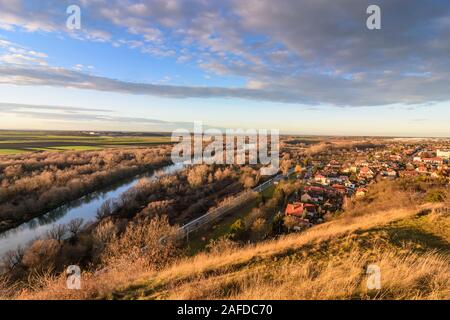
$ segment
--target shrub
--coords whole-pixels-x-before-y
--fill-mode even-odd
[[[271,234],[274,235],[278,235],[283,233],[284,231],[284,227],[283,216],[281,213],[277,213],[279,214],[276,214],[272,222],[271,227]]]
[[[230,235],[232,239],[237,240],[237,239],[241,239],[245,232],[245,224],[243,220],[242,219],[238,219],[230,226],[229,235]]]
[[[262,239],[264,236],[266,228],[265,229],[266,221],[266,220],[262,218],[257,218],[253,223],[251,227],[251,231],[255,234],[258,239]]]
[[[215,240],[214,239],[210,241],[208,245],[205,247],[206,251],[212,254],[217,254],[217,255],[221,254],[226,251],[231,251],[238,248],[239,244],[233,241],[228,237],[226,235]]]
[[[138,223],[130,223],[123,234],[118,237],[113,237],[110,242],[106,244],[105,248],[101,256],[101,260],[103,264],[109,267],[123,267],[134,263],[144,265],[153,269],[159,269],[166,265],[178,257],[180,253],[175,245],[174,236],[178,228],[170,225],[166,216],[162,217],[156,217],[150,220],[142,221]],[[161,241],[164,236],[165,241]]]
[[[435,203],[444,202],[446,199],[446,194],[444,191],[440,190],[429,190],[426,195],[425,200],[426,202],[430,202]]]
[[[22,260],[23,265],[29,268],[34,269],[48,269],[52,268],[57,255],[61,247],[59,241],[52,239],[48,239],[46,240],[37,240],[26,250]]]

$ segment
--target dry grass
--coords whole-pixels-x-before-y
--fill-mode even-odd
[[[435,208],[439,205],[427,205],[410,209],[383,211],[362,216],[345,217],[315,227],[301,234],[293,234],[279,239],[240,248],[226,248],[223,252],[202,253],[190,258],[185,258],[157,272],[137,263],[126,265],[98,274],[87,274],[83,276],[83,289],[79,291],[66,291],[63,279],[49,282],[47,286],[34,292],[24,292],[16,298],[23,299],[80,299],[103,298],[136,299],[450,299],[450,275],[449,262],[450,250],[448,239],[450,229],[436,229],[436,225],[449,225],[449,214],[436,214],[418,215],[424,208]],[[372,291],[366,289],[366,267],[373,262],[382,269],[382,290]],[[394,238],[397,231],[405,232],[410,238]],[[430,246],[425,245],[430,239]]]
[[[137,280],[142,274],[150,270],[147,263],[135,261],[132,263],[117,265],[118,268],[106,269],[94,273],[88,272],[82,274],[81,290],[71,290],[67,289],[65,274],[59,277],[53,277],[49,275],[43,275],[40,277],[39,284],[23,290],[12,297],[0,297],[0,299],[5,298],[13,298],[19,300],[79,300],[96,299],[107,295],[119,286],[125,285]]]
[[[346,257],[334,256],[319,262],[307,257],[291,261],[287,258],[263,264],[240,271],[206,277],[200,277],[177,285],[169,286],[166,291],[161,291],[152,298],[178,299],[289,299],[448,299],[450,295],[450,278],[448,274],[448,259],[438,254],[432,253],[421,256],[414,254],[400,254],[395,250],[382,250],[377,253],[363,253],[353,249]],[[382,289],[378,291],[371,291],[366,288],[366,269],[369,261],[381,267],[382,273]],[[413,265],[414,272],[410,271]]]
[[[416,220],[416,210],[399,210],[359,217],[338,220],[311,229],[303,234],[287,236],[281,239],[239,249],[233,249],[217,254],[201,254],[182,262],[160,273],[147,275],[145,280],[117,293],[116,298],[187,299],[346,299],[352,298],[427,299],[441,299],[450,298],[449,247],[444,248],[445,254],[430,249],[427,253],[413,251],[415,244],[405,242],[399,247],[392,244],[382,237],[379,228],[384,225],[394,229],[401,221]],[[366,268],[369,263],[376,263],[382,270],[382,291],[369,293],[364,285]],[[431,214],[430,221],[438,219]],[[366,230],[376,230],[371,233]]]
[[[110,235],[111,229],[108,222],[100,230],[101,238],[109,238],[100,256],[100,269],[95,271],[87,271],[81,274],[81,290],[67,290],[66,275],[55,276],[52,270],[45,272],[33,272],[25,283],[11,296],[17,299],[93,299],[107,295],[118,286],[122,286],[134,281],[147,272],[160,270],[175,260],[178,255],[179,251],[174,244],[173,237],[177,231],[177,227],[170,226],[166,216],[136,223],[130,223],[120,236]],[[164,246],[160,240],[163,235],[168,236]],[[6,287],[8,283],[6,278],[3,283]]]

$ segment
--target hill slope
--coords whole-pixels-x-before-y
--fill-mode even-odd
[[[215,253],[202,252],[192,257],[183,258],[175,263],[158,271],[151,271],[134,263],[124,261],[124,265],[112,265],[100,271],[82,274],[82,290],[66,290],[66,278],[42,275],[36,276],[35,289],[22,291],[15,299],[450,299],[450,209],[447,204],[414,206],[408,208],[379,211],[359,216],[343,216],[334,220],[314,227],[302,233],[288,235],[277,239],[238,248],[234,247],[216,248]],[[367,290],[367,267],[371,264],[377,265],[381,271],[381,290]]]
[[[449,209],[423,208],[419,210],[396,210],[377,213],[359,217],[339,219],[313,228],[304,233],[291,235],[275,240],[238,249],[229,249],[217,254],[201,254],[185,260],[162,272],[146,274],[143,279],[110,294],[107,298],[126,299],[364,299],[370,298],[381,299],[450,299],[450,216]],[[375,264],[381,268],[381,290],[368,290],[366,285],[367,277],[366,272],[368,264]]]

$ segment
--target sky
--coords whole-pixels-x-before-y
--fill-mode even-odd
[[[171,131],[199,120],[209,127],[278,129],[284,133],[328,135],[450,136],[450,2],[446,0],[277,0],[185,0],[0,0],[0,129],[31,129],[132,131]],[[366,25],[368,5],[377,4],[381,10],[381,30],[369,30]],[[76,5],[81,9],[80,29],[68,29],[66,21],[71,16],[66,10],[71,5]]]

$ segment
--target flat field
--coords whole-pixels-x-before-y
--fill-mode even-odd
[[[40,151],[62,151],[73,150],[77,151],[92,150],[96,150],[108,148],[145,146],[170,143],[170,135],[163,133],[146,134],[128,133],[96,132],[97,133],[77,132],[45,131],[0,131],[0,155],[15,154]]]

